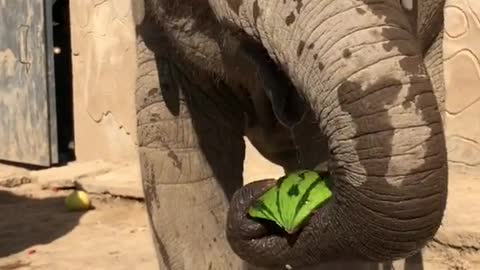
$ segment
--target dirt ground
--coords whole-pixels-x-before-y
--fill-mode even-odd
[[[62,270],[109,269],[128,270],[137,269],[154,270],[158,269],[153,248],[148,229],[148,223],[144,205],[140,202],[109,197],[92,197],[96,209],[86,212],[70,212],[65,209],[63,201],[70,191],[60,191],[42,190],[36,185],[31,184],[12,189],[0,189],[0,270],[25,270],[29,269],[42,270]]]
[[[98,270],[108,269],[129,270],[135,269],[146,270],[158,270],[152,243],[144,204],[140,201],[122,199],[104,195],[92,197],[96,209],[86,212],[68,212],[64,206],[64,198],[72,191],[41,189],[38,184],[25,184],[15,188],[0,188],[0,270],[83,270],[87,269]],[[435,238],[421,256],[411,260],[409,266],[395,266],[395,268],[375,268],[373,269],[432,270],[480,270],[480,179],[468,179],[463,176],[450,176],[449,201],[443,224]]]

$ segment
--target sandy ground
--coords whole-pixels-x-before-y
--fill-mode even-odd
[[[138,201],[115,198],[110,196],[92,196],[95,209],[87,212],[68,212],[64,206],[64,199],[71,191],[42,190],[38,184],[27,184],[14,188],[0,188],[0,270],[86,270],[115,270],[158,270],[152,243],[144,204]],[[480,270],[480,179],[470,179],[461,175],[450,175],[449,199],[446,214],[442,225],[436,237],[422,255],[411,259],[408,266],[402,266],[403,262],[393,268],[375,267],[368,270],[390,269],[403,270]],[[282,170],[269,164],[253,153],[247,156],[246,164],[253,164],[246,167],[245,177],[247,182],[254,179],[274,177],[282,174]],[[0,170],[5,176],[10,173],[8,169],[0,165]],[[356,268],[341,268],[355,270]]]
[[[95,209],[87,212],[69,212],[65,209],[63,201],[70,191],[62,191],[42,190],[37,184],[28,184],[12,189],[0,188],[0,270],[25,270],[29,269],[54,270],[82,270],[125,269],[158,270],[149,231],[144,204],[141,202],[104,196],[92,196]],[[449,269],[466,270],[480,270],[480,215],[480,204],[478,200],[480,192],[480,181],[456,181],[450,191],[451,197],[444,223],[435,240],[423,254],[420,264],[414,262],[416,267],[396,268],[394,269],[418,269],[445,270]]]
[[[29,184],[11,189],[0,188],[0,270],[25,270],[29,269],[54,270],[82,270],[89,269],[98,270],[109,269],[129,270],[133,269],[150,270],[158,270],[149,231],[145,207],[142,202],[103,196],[92,196],[95,209],[87,212],[70,212],[65,209],[63,201],[70,191],[62,191],[42,190],[37,184]],[[390,268],[409,270],[476,270],[480,269],[480,204],[478,199],[480,195],[480,181],[468,181],[464,180],[454,182],[450,190],[451,197],[443,225],[435,239],[424,252],[422,257],[413,262],[414,267]]]
[[[0,189],[0,270],[25,270],[30,269],[41,270],[60,270],[111,269],[128,270],[137,269],[154,270],[158,269],[148,229],[148,223],[144,204],[139,202],[105,197],[94,197],[93,202],[96,209],[86,212],[70,212],[65,209],[63,201],[69,191],[57,191],[41,190],[38,186],[30,184],[14,189]]]
[[[92,196],[95,209],[87,212],[69,212],[65,209],[63,201],[70,191],[41,190],[36,184],[28,184],[20,187],[0,190],[0,270],[15,270],[39,269],[43,270],[126,269],[158,270],[149,231],[145,207],[142,202],[103,196]],[[480,192],[480,181],[466,181],[457,187],[451,189],[451,198],[444,223],[436,239],[424,253],[421,264],[416,263],[414,268],[394,268],[397,269],[420,269],[443,270],[451,269],[468,270],[480,270],[480,209],[478,199]]]

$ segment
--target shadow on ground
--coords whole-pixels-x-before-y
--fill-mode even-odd
[[[68,212],[64,206],[64,201],[65,197],[53,197],[41,199],[36,199],[25,196],[19,196],[8,191],[0,190],[0,258],[24,251],[36,245],[49,243],[61,237],[69,232],[78,224],[83,212]]]

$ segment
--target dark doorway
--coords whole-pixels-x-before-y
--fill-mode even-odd
[[[57,123],[58,139],[59,163],[63,164],[75,159],[74,148],[74,127],[73,104],[72,70],[70,25],[69,0],[56,0],[53,4],[52,16],[53,20],[54,59],[55,72]]]

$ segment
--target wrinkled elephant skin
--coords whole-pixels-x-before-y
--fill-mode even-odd
[[[143,183],[154,240],[161,269],[243,269],[245,263],[271,269],[283,269],[287,264],[294,268],[346,261],[384,262],[410,256],[418,252],[434,236],[442,220],[447,194],[447,166],[445,142],[441,118],[430,74],[438,54],[432,44],[439,44],[441,20],[436,19],[444,6],[442,0],[430,0],[431,5],[420,5],[418,1],[376,0],[277,0],[145,0],[144,4],[136,4],[134,12],[138,27],[138,75],[136,96],[139,146]],[[247,136],[263,156],[288,170],[317,168],[326,165],[332,176],[333,199],[313,215],[296,237],[287,237],[268,226],[247,217],[246,208],[273,182],[263,181],[241,186],[245,148],[243,136]]]

